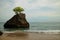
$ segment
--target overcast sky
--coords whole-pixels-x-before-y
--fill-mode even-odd
[[[26,16],[27,21],[32,22],[60,22],[60,0],[0,0],[0,22],[4,22],[8,20],[14,15],[15,15],[15,14],[12,9],[15,7],[19,6],[23,8],[24,8],[25,11],[23,12],[27,15]]]

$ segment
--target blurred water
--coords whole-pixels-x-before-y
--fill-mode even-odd
[[[0,22],[0,31],[4,31],[4,26],[3,28],[4,22]]]
[[[60,22],[30,22],[30,26],[29,30],[60,30]],[[4,26],[4,22],[0,22],[0,30],[3,31],[10,31],[21,30],[19,29],[8,29],[10,30],[4,29],[3,24]]]
[[[34,22],[30,23],[31,27],[30,25],[30,30],[60,30],[60,22]]]

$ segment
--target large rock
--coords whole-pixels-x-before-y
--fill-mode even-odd
[[[21,13],[19,15],[15,15],[9,20],[4,24],[4,28],[29,28],[29,24],[26,19],[25,16],[25,14]]]

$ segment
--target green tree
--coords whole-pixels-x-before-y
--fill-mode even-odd
[[[23,10],[24,12],[24,9],[20,7],[16,7],[12,10],[17,14],[18,14],[22,12]]]

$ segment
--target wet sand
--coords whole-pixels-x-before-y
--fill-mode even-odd
[[[45,33],[41,32],[42,33],[36,32],[16,32],[14,33],[4,33],[1,37],[0,35],[0,40],[60,40],[60,33],[56,34],[49,33]]]

